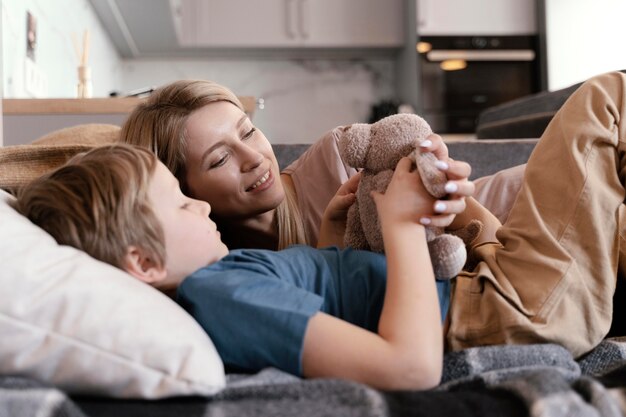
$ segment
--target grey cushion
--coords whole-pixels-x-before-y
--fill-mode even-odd
[[[525,163],[535,146],[537,139],[516,139],[512,140],[457,141],[447,143],[450,157],[468,162],[472,167],[472,174],[470,178],[473,179],[492,174],[500,170]],[[301,155],[310,146],[307,144],[274,144],[273,148],[280,167],[284,168]]]
[[[308,144],[273,144],[272,147],[277,158],[278,163],[280,168],[282,169],[286,168],[289,164],[295,160],[303,153],[307,150],[310,145]]]
[[[567,88],[551,92],[542,92],[501,104],[487,109],[480,113],[476,133],[478,139],[525,138],[540,137],[554,115],[567,99],[581,84],[577,84]]]
[[[488,108],[479,115],[476,133],[478,139],[528,138],[536,138],[540,137],[554,115],[569,97],[582,83],[579,83],[566,88],[551,92],[541,92]]]

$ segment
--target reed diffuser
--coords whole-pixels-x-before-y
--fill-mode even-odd
[[[78,60],[79,58],[77,91],[77,98],[91,98],[93,93],[93,89],[91,77],[91,69],[88,65],[88,61],[90,45],[90,34],[88,30],[83,31],[82,48],[81,50],[76,34],[73,34],[74,47]]]

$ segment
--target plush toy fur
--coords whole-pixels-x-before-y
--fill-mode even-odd
[[[393,174],[393,170],[402,157],[410,156],[415,162],[419,176],[427,191],[436,198],[442,198],[447,194],[444,189],[447,180],[446,175],[435,166],[436,159],[433,154],[421,152],[415,147],[432,133],[426,121],[414,114],[398,114],[384,118],[373,124],[354,124],[345,128],[338,142],[339,152],[346,163],[356,168],[363,168],[355,202],[348,212],[347,224],[345,236],[345,244],[354,248],[384,252],[383,241],[376,208],[370,193],[374,190],[384,193]],[[448,279],[454,277],[461,271],[466,261],[467,255],[464,241],[456,236],[444,233],[442,228],[426,227],[426,233],[430,255],[436,279]],[[478,234],[477,224],[473,224],[470,230],[461,231],[471,240]]]

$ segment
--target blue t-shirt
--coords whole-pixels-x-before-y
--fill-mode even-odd
[[[295,375],[301,375],[301,361],[304,336],[308,320],[319,311],[335,316],[360,327],[376,332],[383,304],[386,282],[386,259],[383,255],[372,252],[333,248],[319,249],[297,245],[281,251],[257,250],[235,250],[219,261],[197,271],[182,282],[177,293],[177,300],[200,324],[210,336],[227,367],[254,372],[266,367],[275,367]],[[447,312],[449,301],[449,282],[436,281],[443,318]]]

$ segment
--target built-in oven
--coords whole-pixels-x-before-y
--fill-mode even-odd
[[[436,133],[475,133],[477,116],[483,109],[539,91],[541,73],[537,49],[538,38],[532,36],[425,36],[418,39],[417,47],[419,58],[421,108],[418,110]]]

